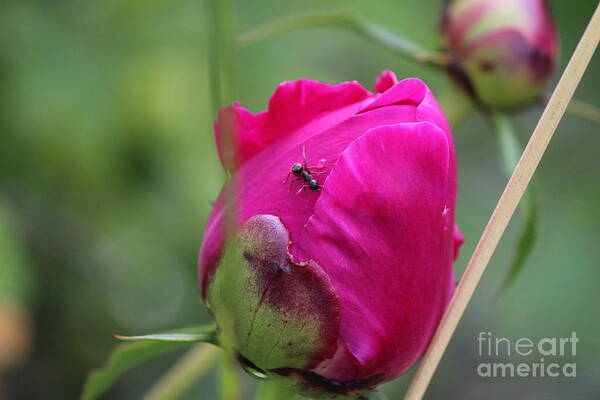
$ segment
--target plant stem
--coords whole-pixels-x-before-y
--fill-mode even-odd
[[[219,374],[221,394],[221,400],[237,400],[241,399],[241,384],[236,362],[230,355],[225,353],[221,358],[219,368]]]
[[[356,31],[368,40],[379,45],[384,48],[396,54],[407,58],[411,58],[418,63],[427,63],[439,67],[447,67],[451,61],[450,56],[444,52],[428,50],[417,44],[384,28],[374,24],[362,23],[357,20]]]
[[[522,147],[520,144],[513,126],[507,115],[501,112],[492,109],[489,113],[490,121],[494,132],[497,138],[498,145],[501,153],[501,165],[503,174],[508,178],[509,178],[518,162],[522,152]]]
[[[255,400],[292,400],[297,396],[292,392],[278,385],[271,382],[262,382],[259,386],[259,388],[254,399]]]
[[[201,377],[209,371],[217,357],[219,349],[215,346],[204,344],[199,344],[191,348],[175,365],[171,370],[158,381],[155,385],[144,397],[145,400],[173,400],[178,398],[185,394]]]
[[[235,74],[235,55],[233,29],[233,6],[231,0],[207,0],[208,5],[210,28],[210,41],[209,46],[210,58],[210,79],[213,113],[216,117],[220,108],[225,104],[229,104],[234,100]]]
[[[234,36],[233,31],[233,7],[232,0],[207,0],[209,7],[209,19],[211,23],[210,48],[211,91],[214,117],[220,120],[222,147],[233,151],[224,151],[225,157],[223,161],[226,171],[233,171],[235,166],[234,145],[234,118],[231,112],[223,112],[223,119],[219,119],[219,111],[221,107],[232,102],[235,98],[235,80],[236,64]],[[225,352],[220,360],[219,376],[221,396],[222,400],[237,400],[241,398],[241,384],[239,374],[236,367],[236,361],[232,355]],[[224,219],[226,239],[230,240],[235,230],[236,215],[234,185],[225,184],[223,194],[225,209],[225,215]],[[230,343],[223,343],[223,348],[227,349],[231,348]]]
[[[570,103],[567,109],[568,113],[593,121],[600,124],[600,108],[593,105],[579,100],[573,99]]]
[[[474,108],[474,104],[473,99],[469,96],[465,90],[460,87],[454,80],[449,79],[447,85],[436,90],[436,96],[438,103],[442,109],[447,120],[451,127],[453,126],[458,122],[464,119]]]
[[[235,123],[233,113],[229,112],[222,113],[224,118],[220,119],[219,111],[226,104],[230,104],[235,98],[235,48],[233,30],[233,7],[232,0],[208,0],[209,19],[211,23],[210,48],[210,82],[214,117],[220,120],[221,140],[222,147],[229,150],[224,151],[223,163],[227,172],[232,172],[235,168],[235,148],[234,137]],[[224,202],[226,207],[225,221],[226,237],[229,238],[234,231],[235,223],[235,210],[233,185],[225,185],[223,195]]]
[[[277,19],[255,28],[238,36],[236,41],[239,47],[243,47],[280,33],[311,27],[326,27],[341,28],[358,34],[367,40],[393,53],[420,63],[426,63],[440,67],[446,67],[451,61],[446,53],[429,50],[413,42],[382,27],[365,21],[354,12],[346,9],[332,11],[307,13]]]
[[[572,99],[569,104],[567,108],[567,113],[573,115],[589,120],[593,122],[600,123],[600,108],[592,104],[576,99]],[[548,102],[549,98],[549,95],[542,95],[540,99],[540,103],[545,106]]]
[[[526,261],[534,246],[537,235],[537,221],[536,186],[534,181],[526,191],[520,204],[520,209],[523,221],[523,228],[519,235],[517,242],[517,246],[507,277],[502,286],[500,293],[505,292],[516,280],[519,275],[522,271]],[[503,112],[492,110],[488,114],[492,127],[497,139],[500,157],[501,168],[507,179],[509,179],[521,156],[523,148],[518,138],[513,125],[509,117]]]
[[[446,311],[407,391],[404,400],[421,400],[450,340],[497,246],[547,147],[597,47],[600,40],[600,4],[599,4],[558,84],[533,133],[473,253],[457,289]]]

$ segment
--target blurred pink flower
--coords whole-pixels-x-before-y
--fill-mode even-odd
[[[521,106],[535,99],[545,87],[554,70],[557,54],[557,36],[554,23],[545,0],[448,0],[443,17],[442,28],[446,43],[469,80],[478,99],[487,106],[502,108],[511,108]]]
[[[220,159],[235,159],[232,183],[237,218],[238,240],[229,252],[224,246],[224,199],[221,193],[208,220],[200,254],[199,271],[203,300],[243,362],[278,380],[293,377],[291,385],[304,393],[336,392],[343,396],[391,379],[408,370],[423,353],[454,290],[454,276],[452,266],[463,238],[454,224],[456,188],[456,163],[451,131],[429,88],[420,80],[412,78],[398,82],[394,74],[388,71],[379,76],[372,94],[355,81],[331,85],[305,79],[282,83],[271,97],[268,110],[254,115],[236,103],[223,109],[215,129]],[[319,184],[316,193],[301,186],[306,183],[289,172],[296,162],[307,168]],[[224,148],[226,130],[232,134],[233,148]]]

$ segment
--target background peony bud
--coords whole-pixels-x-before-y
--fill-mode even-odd
[[[448,0],[443,17],[442,28],[446,44],[470,82],[477,98],[485,105],[496,108],[512,108],[524,105],[539,96],[551,76],[555,66],[557,53],[557,37],[554,23],[545,0]]]
[[[268,110],[254,115],[236,104],[223,110],[215,129],[221,158],[225,159],[221,127],[233,129],[235,163],[233,180],[237,217],[237,235],[224,243],[224,197],[218,199],[207,224],[201,251],[199,272],[203,299],[219,326],[222,343],[237,354],[243,366],[257,376],[276,380],[311,398],[351,398],[408,370],[424,351],[455,287],[452,264],[462,238],[454,223],[456,187],[456,164],[450,128],[427,86],[417,78],[398,81],[390,71],[378,78],[373,94],[354,81],[333,86],[309,80],[281,83],[271,98]],[[310,170],[319,184],[317,192],[302,188],[302,180],[294,182],[289,170],[298,161]]]

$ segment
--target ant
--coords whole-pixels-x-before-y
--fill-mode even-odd
[[[303,146],[303,154],[304,164],[298,163],[293,164],[288,175],[288,179],[290,175],[294,175],[297,178],[292,181],[292,184],[299,181],[304,182],[298,193],[306,187],[307,187],[313,192],[318,192],[322,186],[318,184],[317,181],[313,175],[319,174],[322,172],[311,172],[310,168],[322,168],[322,166],[316,167],[308,167],[306,160],[305,148]],[[320,161],[325,161],[324,159]]]

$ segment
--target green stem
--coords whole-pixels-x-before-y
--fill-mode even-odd
[[[233,6],[231,0],[207,0],[210,26],[210,41],[209,46],[210,58],[210,81],[213,112],[216,117],[219,110],[223,105],[231,103],[235,97],[235,54],[233,28]]]
[[[436,89],[436,96],[438,103],[442,109],[447,120],[451,126],[453,126],[460,121],[467,117],[472,111],[475,105],[472,98],[468,95],[466,91],[459,87],[457,83],[451,79],[448,79],[446,85]]]
[[[387,400],[387,396],[382,392],[378,390],[372,392],[364,394],[363,396],[365,399],[366,400]]]
[[[219,119],[219,111],[224,105],[229,104],[235,99],[235,47],[233,29],[233,7],[232,0],[208,0],[209,20],[211,24],[210,47],[210,82],[214,118]],[[220,120],[222,147],[233,151],[224,151],[225,157],[223,161],[227,172],[231,172],[235,170],[234,141],[234,131],[235,127],[234,118],[231,112],[225,112]],[[225,225],[228,238],[234,230],[235,218],[233,185],[226,185],[223,197],[228,210],[225,215]]]
[[[210,27],[210,77],[211,93],[214,117],[218,118],[221,107],[232,102],[235,98],[235,46],[233,30],[233,7],[232,0],[207,0],[208,4]],[[241,383],[235,360],[231,354],[225,353],[222,357],[219,370],[220,391],[222,400],[239,400],[241,396]],[[234,233],[235,219],[235,210],[233,185],[225,185],[224,196],[226,207],[225,221],[226,237],[230,237]],[[223,148],[234,149],[234,138],[233,133],[234,127],[232,114],[226,112],[221,123],[221,135]],[[234,161],[233,152],[226,152],[226,158],[224,162],[226,171],[234,171]],[[231,348],[228,343],[223,348]]]
[[[579,100],[575,99],[571,99],[566,111],[568,113],[588,120],[593,122],[600,123],[600,108],[592,104]],[[550,94],[545,94],[540,97],[540,102],[543,106],[547,105],[550,98]]]
[[[600,108],[588,103],[574,99],[570,103],[567,109],[568,113],[584,118],[597,123],[600,123]]]
[[[537,211],[535,182],[532,183],[525,193],[521,202],[520,206],[523,222],[523,228],[518,238],[517,247],[509,272],[500,292],[506,291],[516,280],[521,273],[527,259],[533,248],[537,234]],[[507,179],[511,176],[520,158],[523,148],[519,141],[512,123],[506,114],[498,111],[490,111],[489,116],[492,126],[497,138],[500,156],[501,166],[503,173]]]
[[[204,375],[208,372],[213,365],[217,357],[219,350],[216,346],[205,344],[200,344],[191,348],[175,365],[167,374],[162,377],[148,393],[144,396],[144,400],[174,400],[179,398],[189,391],[194,384]]]
[[[421,46],[380,26],[365,21],[354,12],[345,9],[331,11],[307,13],[286,17],[272,21],[239,35],[236,40],[239,47],[243,47],[280,33],[312,27],[329,27],[345,29],[361,36],[367,40],[393,53],[420,63],[426,63],[440,67],[445,67],[449,64],[450,60],[447,54],[443,52],[432,51]]]
[[[219,366],[219,374],[221,394],[221,400],[237,400],[241,399],[241,381],[236,362],[234,358],[229,354],[223,354]]]
[[[259,388],[254,399],[255,400],[292,400],[297,396],[292,392],[278,385],[271,382],[262,382],[259,386]]]
[[[503,174],[508,178],[510,177],[521,155],[521,144],[520,144],[513,126],[507,115],[498,111],[491,111],[490,116],[493,129],[496,136],[501,155],[500,160]]]

